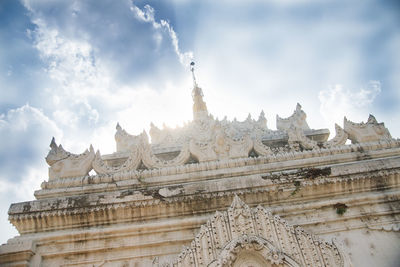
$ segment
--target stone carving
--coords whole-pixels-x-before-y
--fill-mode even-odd
[[[140,144],[141,136],[136,136],[128,137],[128,135],[124,135],[127,138],[135,139],[136,145],[130,145],[129,147],[128,156],[126,160],[121,165],[115,166],[111,166],[104,161],[101,156],[100,151],[97,151],[93,162],[93,169],[99,174],[108,174],[127,171],[134,170],[138,168],[141,162],[141,148]],[[129,144],[129,142],[124,142],[124,144]],[[126,133],[125,131],[119,133]],[[125,147],[121,146],[121,149]],[[117,127],[117,131],[119,130]]]
[[[214,161],[241,158],[247,158],[253,149],[257,156],[272,156],[278,154],[303,150],[317,150],[321,148],[331,148],[345,145],[347,139],[351,137],[353,142],[372,142],[392,140],[389,133],[382,123],[377,123],[374,117],[370,117],[369,122],[359,124],[350,122],[345,119],[346,131],[336,124],[336,136],[327,142],[320,138],[318,130],[305,130],[306,126],[305,120],[287,118],[284,127],[280,126],[281,129],[288,128],[284,130],[273,131],[267,128],[263,111],[258,120],[253,120],[250,115],[243,123],[236,120],[231,122],[224,118],[221,122],[210,115],[204,116],[193,121],[180,128],[172,129],[165,127],[161,130],[153,125],[151,127],[152,139],[157,140],[156,144],[150,143],[147,135],[144,131],[141,135],[129,135],[118,123],[116,137],[118,151],[110,156],[116,159],[121,158],[119,165],[109,164],[103,160],[98,152],[93,165],[96,172],[102,174],[124,171],[136,170],[143,163],[146,168],[159,168],[183,165],[189,161],[192,156],[200,162]],[[305,118],[305,114],[299,105],[292,118]],[[172,155],[165,157],[159,157],[157,153],[165,150]],[[267,142],[276,142],[279,146],[270,147]],[[313,140],[313,131],[317,137]]]
[[[140,136],[136,136],[128,134],[121,126],[120,126],[118,122],[116,128],[117,131],[115,135],[116,147],[116,151],[119,152],[124,152],[128,151],[132,149],[140,143]]]
[[[320,240],[315,236],[309,234],[299,227],[294,227],[288,224],[278,216],[274,216],[268,211],[260,206],[254,209],[247,206],[239,197],[235,196],[231,206],[224,212],[218,212],[205,224],[201,228],[199,233],[189,247],[185,247],[173,262],[161,265],[163,266],[246,266],[250,263],[254,266],[343,266],[348,267],[352,266],[347,256],[335,242],[331,243]]]
[[[152,123],[151,122],[149,132],[151,139],[151,143],[154,145],[158,145],[164,147],[169,147],[173,146],[182,145],[187,138],[189,128],[186,124],[184,127],[177,127],[174,129],[170,128],[165,125],[164,124],[163,129],[160,129]]]
[[[302,109],[301,105],[297,102],[296,109],[294,112],[290,117],[286,118],[282,118],[277,115],[276,120],[276,126],[278,130],[282,130],[285,131],[289,130],[291,126],[294,126],[295,128],[299,128],[303,130],[308,130],[310,129],[306,121],[306,114]]]
[[[208,112],[206,104],[203,99],[203,94],[202,90],[197,84],[194,72],[194,62],[191,62],[191,66],[190,64],[192,74],[193,82],[192,99],[193,97],[193,118],[194,120],[206,118],[208,117]]]
[[[366,153],[377,150],[382,151],[391,151],[389,155],[397,156],[399,152],[400,140],[393,139],[385,142],[380,142],[355,144],[351,144],[343,146],[324,149],[312,150],[305,150],[297,153],[283,151],[278,153],[260,157],[250,157],[230,160],[225,162],[217,161],[211,163],[207,162],[175,166],[172,168],[168,168],[168,173],[172,175],[184,175],[191,172],[211,171],[227,168],[238,168],[243,169],[256,166],[260,164],[281,163],[287,164],[295,160],[302,160],[310,158],[316,158],[333,157],[337,159],[348,160],[347,154],[356,151],[363,151]],[[62,181],[47,181],[42,183],[42,189],[48,189],[62,188],[69,187],[82,186],[82,184],[104,183],[108,182],[111,183],[117,181],[125,181],[134,179],[139,175],[144,178],[160,176],[163,171],[162,169],[148,169],[146,170],[136,170],[131,172],[119,173],[111,173],[106,176],[92,176],[91,179],[78,180],[70,178],[63,179]],[[353,155],[352,160],[356,161],[359,155]],[[389,175],[386,171],[384,175]],[[386,155],[387,152],[382,152]]]
[[[233,158],[247,157],[253,146],[251,138],[249,136],[245,136],[239,139],[234,140],[228,136],[219,123],[212,131],[214,132],[214,138],[209,141],[205,141],[194,139],[190,140],[190,152],[201,162],[217,160],[222,160],[226,159]]]
[[[203,93],[201,88],[196,85],[198,84],[196,84],[193,89],[192,93],[193,101],[193,111],[194,119],[197,119],[208,115],[208,112],[206,104],[203,99]]]
[[[370,114],[367,123],[355,123],[350,121],[344,116],[344,131],[349,135],[349,139],[354,143],[371,142],[376,141],[387,140],[391,140],[392,138],[387,128],[385,128],[384,123],[378,123],[374,116]]]
[[[168,160],[162,159],[156,156],[153,151],[152,147],[149,142],[147,133],[143,130],[142,134],[136,136],[128,134],[117,124],[117,132],[116,136],[123,137],[118,139],[121,141],[120,146],[122,152],[117,152],[115,156],[121,155],[121,153],[126,152],[122,155],[129,155],[121,165],[112,166],[102,159],[100,152],[97,151],[93,164],[93,168],[97,173],[102,174],[131,171],[135,170],[143,163],[144,166],[148,168],[159,168],[182,165],[186,163],[190,158],[191,154],[190,153],[188,144],[184,144],[176,157]]]
[[[253,147],[255,151],[258,155],[265,156],[269,155],[273,153],[270,147],[267,146],[263,144],[261,138],[254,138],[253,145]]]
[[[249,114],[247,118],[242,122],[235,119],[230,123],[225,117],[221,124],[227,128],[227,132],[230,136],[234,137],[238,137],[246,135],[249,135],[253,137],[257,136],[270,135],[275,133],[267,128],[267,121],[265,117],[265,114],[262,110],[257,121],[251,118],[251,114]]]
[[[303,129],[296,127],[292,124],[288,130],[287,129],[288,137],[288,141],[289,145],[293,147],[294,146],[299,145],[304,149],[311,149],[318,148],[318,146],[317,142],[306,137],[303,131]]]
[[[92,146],[81,154],[77,155],[71,153],[64,150],[61,144],[58,147],[53,136],[50,146],[51,149],[46,157],[46,161],[49,165],[49,180],[52,180],[61,178],[80,177],[88,175],[88,174],[92,168],[92,163],[95,157],[94,150]]]
[[[391,136],[382,123],[378,123],[372,115],[366,124],[359,124],[348,121],[345,117],[344,130],[336,124],[336,136],[331,140],[327,141],[329,131],[325,129],[314,130],[310,129],[306,121],[306,114],[302,109],[301,105],[297,104],[296,109],[291,117],[285,118],[277,117],[277,131],[267,129],[267,122],[264,112],[260,113],[258,120],[252,119],[250,114],[245,121],[228,121],[226,117],[222,120],[215,119],[208,112],[206,104],[203,99],[203,92],[196,82],[192,65],[193,79],[193,121],[174,129],[165,126],[161,130],[151,123],[150,128],[151,144],[146,132],[139,135],[132,135],[128,133],[117,123],[115,136],[116,144],[116,153],[102,157],[99,151],[95,155],[92,168],[99,174],[108,174],[146,169],[158,169],[166,167],[181,166],[189,162],[204,162],[234,160],[238,158],[243,158],[262,156],[277,159],[284,157],[287,153],[291,154],[309,150],[317,151],[321,148],[332,148],[345,145],[348,137],[354,142],[369,142],[385,140],[391,140]],[[60,150],[57,155],[61,159],[69,156]]]
[[[279,251],[276,251],[272,245],[264,239],[256,236],[244,235],[231,241],[224,249],[217,260],[211,263],[209,266],[237,266],[243,267],[252,266],[256,267],[273,266],[279,267],[288,266],[300,266],[293,259]]]
[[[348,134],[337,124],[335,124],[335,128],[336,134],[334,138],[323,143],[323,146],[328,148],[331,147],[344,145],[348,139]]]
[[[189,149],[189,145],[185,142],[182,147],[178,155],[172,159],[168,160],[164,160],[160,158],[155,155],[149,142],[147,134],[144,131],[141,136],[141,159],[144,165],[148,168],[158,168],[174,166],[183,165],[189,160],[191,155]]]

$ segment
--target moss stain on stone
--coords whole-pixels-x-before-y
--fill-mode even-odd
[[[342,203],[337,203],[333,206],[334,208],[335,210],[336,208],[336,213],[341,216],[342,215],[347,211],[348,207],[346,204]]]

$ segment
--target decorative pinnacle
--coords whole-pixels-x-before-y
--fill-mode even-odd
[[[122,130],[122,128],[119,123],[120,122],[117,122],[116,129],[118,131]]]
[[[197,87],[197,84],[194,72],[194,67],[195,63],[192,61],[190,64],[190,69],[192,73],[193,82],[193,86],[196,87]]]
[[[55,137],[52,137],[51,143],[50,144],[50,148],[53,148],[51,149],[56,148],[57,148],[56,142],[55,141]]]

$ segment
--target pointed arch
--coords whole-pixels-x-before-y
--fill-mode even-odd
[[[296,267],[301,266],[331,266],[352,267],[348,257],[336,243],[326,242],[311,234],[307,233],[304,229],[290,225],[284,220],[260,206],[252,209],[242,201],[239,197],[235,196],[230,207],[224,212],[217,212],[206,224],[202,225],[200,231],[189,247],[185,247],[175,260],[166,266],[208,266],[213,267],[242,265],[249,262],[263,266],[267,265]]]

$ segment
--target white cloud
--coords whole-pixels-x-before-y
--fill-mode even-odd
[[[342,85],[337,85],[333,86],[329,89],[320,91],[318,96],[320,103],[320,110],[321,114],[326,121],[338,123],[341,126],[345,115],[350,119],[356,122],[363,121],[367,119],[368,112],[371,110],[371,106],[376,97],[381,93],[381,85],[379,81],[370,81],[366,87],[358,90],[354,90],[344,89]]]
[[[167,32],[170,38],[175,52],[179,59],[180,63],[184,66],[189,66],[190,61],[193,60],[193,52],[190,51],[186,52],[182,52],[179,46],[179,40],[176,33],[173,28],[167,20],[161,19],[159,23],[155,19],[155,13],[154,9],[149,5],[145,5],[143,10],[133,4],[132,4],[130,8],[131,10],[138,19],[144,22],[151,23],[155,30],[163,30]],[[158,43],[162,35],[155,35]]]
[[[10,110],[5,114],[0,114],[0,129],[3,133],[4,131],[11,132],[26,132],[32,126],[41,128],[43,131],[45,127],[50,132],[56,133],[59,137],[62,134],[54,122],[45,115],[41,110],[27,104],[23,106],[15,109]]]
[[[12,233],[16,233],[12,226],[8,223],[6,214],[9,207],[10,203],[31,200],[33,197],[33,191],[39,189],[40,183],[47,178],[47,165],[44,159],[49,149],[48,146],[52,136],[61,139],[62,132],[51,119],[40,110],[27,104],[25,106],[10,110],[6,113],[0,114],[0,148],[0,215],[0,226],[1,236],[0,243],[5,241]]]
[[[59,89],[63,89],[62,91],[58,90],[57,94],[63,93],[67,96],[73,96],[72,100],[79,101],[84,97],[96,94],[103,90],[110,84],[110,78],[106,70],[101,68],[101,64],[96,64],[97,59],[95,59],[94,52],[91,46],[87,41],[81,40],[76,40],[63,36],[56,28],[50,28],[41,18],[37,18],[32,21],[37,25],[37,30],[33,33],[35,46],[38,50],[43,61],[47,63],[50,77],[56,81],[61,85]]]
[[[50,141],[53,136],[59,140],[62,138],[62,130],[57,127],[57,125],[40,110],[27,104],[19,108],[9,110],[8,112],[0,115],[0,139],[3,140],[0,144],[0,181],[8,181],[17,184],[26,179],[28,172],[33,173],[35,168],[42,169],[46,165],[44,158],[47,153]],[[45,177],[39,177],[44,179]]]

